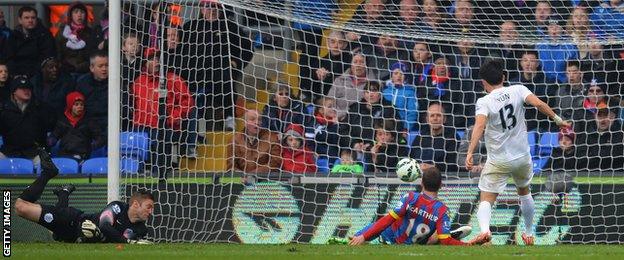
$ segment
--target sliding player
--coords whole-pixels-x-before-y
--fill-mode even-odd
[[[48,181],[58,174],[58,170],[47,152],[39,148],[42,170],[41,174],[31,185],[27,187],[15,203],[15,210],[20,217],[39,224],[52,232],[54,240],[64,242],[83,242],[92,243],[103,242],[147,244],[152,243],[142,238],[148,233],[145,222],[153,211],[154,199],[151,194],[143,191],[136,192],[131,196],[129,204],[118,201],[111,202],[100,214],[86,214],[81,210],[68,206],[69,195],[76,189],[73,185],[65,185],[53,191],[58,197],[58,203],[54,206],[35,203],[41,196]]]
[[[423,170],[422,181],[422,193],[412,191],[404,195],[397,206],[386,215],[380,219],[364,228],[356,233],[349,243],[351,245],[359,245],[372,240],[379,236],[382,243],[397,244],[427,244],[433,234],[437,234],[433,240],[437,239],[442,245],[469,245],[480,244],[484,242],[484,236],[478,236],[467,242],[463,242],[452,237],[450,233],[450,220],[447,213],[447,208],[441,201],[437,200],[437,195],[442,183],[442,178],[439,171],[434,167]]]
[[[485,132],[485,143],[487,150],[487,160],[479,179],[480,201],[477,213],[481,234],[491,238],[490,226],[491,208],[500,193],[504,191],[509,176],[513,177],[519,197],[521,212],[525,222],[525,230],[521,237],[526,245],[534,245],[533,226],[534,203],[529,186],[533,175],[532,162],[528,143],[524,103],[530,104],[546,115],[561,127],[570,127],[569,123],[561,119],[547,104],[542,101],[523,85],[514,85],[507,87],[503,87],[504,79],[504,66],[500,60],[488,60],[480,67],[480,74],[484,88],[488,94],[477,101],[476,106],[476,122],[472,132],[470,145],[467,152],[466,163],[467,169],[471,170],[473,166],[473,152]]]

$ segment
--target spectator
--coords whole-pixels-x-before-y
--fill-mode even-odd
[[[62,65],[62,69],[70,73],[82,74],[89,71],[89,56],[93,51],[97,49],[97,45],[95,31],[87,24],[87,8],[82,2],[75,2],[69,6],[66,16],[67,20],[65,24],[59,32],[56,38],[57,48]]]
[[[435,62],[435,66],[431,73],[431,74],[424,86],[417,87],[418,103],[419,114],[418,118],[422,121],[426,118],[429,102],[434,101],[438,102],[443,106],[445,111],[449,111],[453,115],[450,124],[459,127],[465,127],[466,121],[466,115],[470,114],[465,111],[465,105],[464,105],[466,93],[463,93],[462,88],[462,83],[453,76],[450,69],[448,60],[444,58],[438,58]]]
[[[166,28],[165,49],[164,61],[166,65],[165,70],[175,73],[177,75],[182,75],[183,71],[183,65],[182,46],[180,43],[180,32],[178,27],[172,26]]]
[[[440,5],[437,0],[423,0],[422,8],[422,12],[424,16],[422,19],[425,25],[423,28],[426,32],[436,32],[441,30],[442,28],[441,22],[446,20],[447,18],[445,13]]]
[[[492,56],[497,56],[501,57],[505,64],[505,69],[507,73],[506,79],[513,79],[519,77],[518,66],[518,60],[520,60],[522,55],[522,50],[526,48],[517,42],[521,42],[520,35],[517,29],[515,22],[511,21],[505,21],[500,25],[499,30],[499,39],[501,43],[496,46],[495,50]]]
[[[66,98],[68,94],[74,90],[76,84],[72,77],[68,73],[63,73],[60,69],[60,63],[57,59],[50,57],[42,62],[41,67],[41,73],[32,78],[31,81],[34,88],[32,93],[35,100],[36,100],[52,110],[54,116],[60,119],[66,108]]]
[[[409,74],[408,80],[411,80],[415,86],[422,86],[426,84],[429,77],[434,66],[433,57],[428,43],[424,41],[415,42],[411,57],[412,59],[410,75]]]
[[[0,61],[0,103],[2,103],[8,101],[11,94],[10,87],[10,83],[9,78],[10,80],[10,75],[6,63],[4,63]]]
[[[340,163],[333,166],[330,173],[342,173],[361,174],[365,171],[361,164],[354,162],[357,160],[356,155],[351,149],[343,149],[340,154]]]
[[[421,128],[420,134],[416,137],[411,145],[410,157],[419,160],[424,167],[429,167],[434,166],[442,172],[451,172],[457,170],[456,150],[457,148],[456,134],[454,128],[445,126],[446,118],[443,106],[439,103],[434,102],[429,105],[427,112],[427,121]]]
[[[451,32],[469,34],[473,35],[477,34],[484,35],[490,35],[494,34],[493,31],[486,30],[483,26],[476,26],[473,21],[474,15],[474,4],[470,1],[455,1],[455,8],[453,14],[453,18],[450,23],[446,24]]]
[[[262,127],[278,133],[284,133],[290,124],[304,124],[306,121],[305,108],[303,103],[291,97],[290,86],[282,83],[278,83],[277,90],[268,104],[264,107],[263,112]]]
[[[368,64],[374,67],[378,79],[385,81],[390,77],[390,73],[389,66],[397,62],[408,60],[408,53],[403,48],[399,48],[398,41],[394,36],[386,35],[381,35],[377,40],[376,44],[370,48],[363,48],[364,52],[369,58]]]
[[[384,120],[391,120],[400,121],[400,117],[397,111],[393,108],[391,103],[383,99],[380,92],[380,85],[376,82],[370,82],[367,86],[362,100],[350,106],[347,120],[346,120],[348,127],[341,128],[342,136],[351,138],[350,143],[356,152],[360,152],[373,145],[375,138],[374,125],[375,121]],[[402,124],[392,125],[396,127],[395,132],[405,132]]]
[[[227,160],[227,164],[226,168],[229,170],[247,173],[265,173],[274,172],[280,169],[282,163],[281,154],[281,147],[278,133],[273,132],[265,128],[261,128],[259,124],[260,122],[258,110],[247,110],[244,117],[245,127],[243,132],[236,132],[227,150],[227,158],[233,158]]]
[[[562,31],[561,22],[557,20],[550,20],[548,26],[548,35],[545,42],[540,43],[536,45],[543,71],[544,71],[547,81],[561,83],[566,81],[565,69],[567,60],[578,59],[578,49],[572,44],[566,43],[565,39],[562,35]]]
[[[540,69],[540,63],[538,58],[538,54],[534,51],[526,51],[522,54],[522,58],[520,62],[521,72],[516,78],[509,80],[510,84],[520,84],[524,85],[541,100],[550,104],[553,104],[556,96],[557,90],[554,86],[550,86],[546,81],[544,73]],[[549,119],[543,114],[539,113],[535,107],[526,105],[525,117],[527,120],[527,129],[535,129],[539,128],[543,130],[550,128]]]
[[[331,22],[333,16],[337,10],[338,7],[334,1],[335,0],[298,0],[294,2],[293,15],[298,18],[304,20],[317,20]],[[320,47],[323,34],[323,28],[318,26],[295,21],[292,26],[297,33],[297,37],[301,42],[303,54],[311,57],[315,57],[319,55],[318,45]]]
[[[308,143],[312,150],[321,158],[327,158],[330,166],[338,159],[338,152],[343,144],[341,142],[341,137],[339,134],[340,127],[345,127],[345,124],[339,124],[337,117],[335,106],[335,100],[328,97],[322,97],[317,101],[317,105],[315,109],[312,127],[313,131],[306,133],[305,137],[311,141]]]
[[[365,86],[371,81],[376,80],[376,74],[371,70],[367,68],[366,59],[363,54],[358,53],[353,55],[350,68],[345,71],[342,75],[336,78],[327,96],[336,99],[336,107],[339,120],[342,120],[345,116],[350,105],[358,101],[362,98]]]
[[[132,117],[133,101],[130,95],[130,82],[137,78],[140,73],[142,64],[137,55],[140,53],[139,39],[137,35],[130,32],[125,35],[122,41],[122,50],[121,73],[122,77],[121,82],[121,104],[122,106],[121,111],[122,121],[121,126],[123,130],[130,130],[132,123]]]
[[[346,27],[353,27],[362,28],[383,26],[389,22],[386,18],[393,16],[390,13],[386,8],[385,4],[385,0],[366,0],[357,9],[352,19]],[[353,32],[346,33],[346,38],[350,45],[349,49],[356,52],[364,48],[371,48],[373,44],[377,41],[377,37],[371,34],[365,34],[363,35]]]
[[[48,139],[48,146],[53,147],[59,139],[60,141],[60,148],[58,155],[62,157],[68,157],[80,161],[88,159],[93,149],[105,146],[105,133],[102,133],[100,128],[92,121],[88,118],[84,117],[84,96],[78,92],[70,92],[66,97],[66,106],[62,117],[57,121],[54,129]]]
[[[584,73],[584,82],[590,82],[593,78],[600,82],[605,82],[607,85],[606,93],[613,96],[622,96],[624,92],[620,87],[620,82],[624,73],[624,60],[619,58],[613,49],[618,47],[611,46],[603,46],[599,39],[595,37],[590,37],[587,56],[581,60],[580,68]],[[605,49],[607,47],[610,49]]]
[[[375,125],[374,131],[375,133],[375,140],[374,144],[370,149],[369,153],[366,153],[367,157],[365,160],[366,163],[371,163],[374,170],[374,172],[384,173],[396,171],[396,166],[400,158],[406,156],[406,147],[398,144],[399,137],[396,131],[396,127],[394,121],[388,120],[379,120]]]
[[[487,158],[487,150],[485,146],[484,136],[479,140],[479,144],[477,146],[475,154],[473,156],[473,166],[469,173],[478,176],[481,174]],[[466,161],[467,153],[470,143],[473,128],[472,124],[466,131],[460,142],[457,152],[457,163],[461,170],[466,170]]]
[[[199,19],[189,21],[184,24],[183,31],[188,32],[183,35],[182,55],[189,60],[184,61],[186,72],[182,75],[189,83],[192,92],[195,96],[197,106],[203,110],[207,106],[214,110],[198,111],[214,129],[215,122],[222,120],[225,131],[235,128],[233,103],[234,98],[233,79],[237,77],[251,59],[253,55],[251,41],[246,33],[234,22],[224,15],[223,6],[216,0],[201,0]]]
[[[598,34],[606,38],[610,38],[613,37],[621,39],[624,38],[624,1],[620,0],[609,0],[602,4],[598,7],[594,9],[594,13],[591,14],[590,19],[595,27]]]
[[[97,49],[101,51],[108,51],[109,25],[108,8],[106,8],[102,11],[99,23],[99,24],[94,27],[95,34],[96,40],[95,38],[95,42],[97,45]],[[124,23],[122,22],[123,27],[128,25]],[[109,7],[107,6],[108,1],[104,3],[106,3],[106,7]]]
[[[577,6],[573,11],[568,20],[566,24],[566,32],[572,39],[578,49],[580,59],[585,59],[588,55],[589,48],[588,43],[593,33],[588,17],[587,8],[582,6]]]
[[[548,28],[549,20],[553,19],[557,19],[556,15],[553,15],[553,11],[551,6],[550,1],[540,0],[535,7],[534,15],[534,19],[530,27],[532,27],[533,33],[536,38],[541,38],[545,37],[548,33]]]
[[[6,22],[4,16],[4,12],[1,8],[0,11],[0,50],[4,50],[4,49],[9,38],[11,33],[11,30],[7,27]],[[4,60],[4,57],[2,52],[0,52],[0,60]]]
[[[90,72],[78,78],[76,85],[76,91],[80,92],[85,98],[85,104],[86,116],[95,121],[102,130],[102,132],[107,132],[108,116],[108,57],[106,53],[100,52],[96,52],[90,55]]]
[[[8,62],[9,71],[14,75],[26,75],[30,77],[38,73],[42,61],[47,58],[56,56],[55,44],[51,34],[44,26],[39,23],[37,16],[37,11],[31,7],[26,6],[18,9],[18,21],[19,25],[12,32],[3,51],[3,56]]]
[[[396,62],[390,68],[392,78],[386,81],[383,91],[383,96],[385,100],[391,103],[398,112],[402,120],[402,123],[407,131],[418,130],[418,105],[416,89],[415,87],[406,83],[407,64],[400,62]]]
[[[281,154],[282,160],[282,165],[281,169],[286,172],[298,174],[311,173],[315,173],[317,169],[316,166],[314,153],[308,150],[305,144],[304,131],[304,126],[296,124],[292,124],[287,127],[282,139],[282,150]]]
[[[423,28],[425,25],[422,21],[420,17],[420,8],[417,0],[401,0],[398,7],[398,13],[394,16],[398,16],[399,22],[398,27],[402,30],[406,31]],[[402,38],[399,46],[403,46],[408,49],[413,49],[414,45],[413,41],[407,38]]]
[[[50,111],[32,99],[32,85],[26,76],[18,76],[10,82],[11,95],[10,100],[4,103],[0,112],[0,134],[3,138],[3,144],[0,150],[0,158],[15,157],[31,159],[36,165],[39,161],[36,143],[45,144],[46,140],[46,132],[52,129],[55,120],[46,112]]]
[[[575,145],[575,134],[572,129],[564,128],[559,132],[558,139],[559,146],[554,148],[553,149],[546,167],[550,168],[553,171],[569,171],[586,169],[588,165],[587,157],[585,157],[586,153],[584,145],[580,146]]]
[[[328,35],[327,40],[328,54],[319,59],[313,59],[312,61],[317,63],[311,63],[309,67],[304,66],[300,66],[300,83],[301,93],[300,97],[302,101],[307,103],[314,102],[320,97],[326,95],[329,91],[335,79],[346,71],[352,59],[352,55],[348,50],[348,43],[346,42],[344,34],[341,31],[333,30]]]
[[[582,134],[579,138],[581,139],[579,143],[587,145],[587,155],[581,155],[581,157],[587,157],[589,162],[589,169],[613,170],[617,171],[622,169],[624,165],[624,153],[623,136],[624,134],[621,121],[615,117],[619,112],[617,108],[613,107],[611,108],[601,108],[594,115],[593,120],[589,122],[585,130],[586,134]]]
[[[158,52],[155,49],[147,48],[144,56],[146,60],[139,77],[135,79],[131,88],[131,94],[134,98],[133,119],[134,124],[137,128],[149,133],[151,140],[158,140],[152,143],[150,162],[152,169],[152,173],[157,170],[159,178],[164,178],[166,171],[165,167],[170,166],[172,162],[172,144],[174,140],[181,140],[188,145],[194,145],[194,140],[189,142],[188,137],[188,128],[189,114],[194,104],[193,100],[186,83],[181,77],[171,72],[166,73],[166,81],[167,94],[165,102],[165,116],[164,125],[159,124],[160,115],[158,90],[160,85],[159,73],[160,67]]]

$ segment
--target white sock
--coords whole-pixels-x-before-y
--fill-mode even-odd
[[[492,207],[490,203],[487,201],[483,201],[479,203],[479,205],[477,215],[480,229],[481,233],[488,232],[490,232],[490,227],[491,211]]]
[[[533,198],[531,194],[526,194],[528,195],[519,196],[521,212],[525,222],[525,233],[530,236],[534,235],[533,234],[533,227],[534,207],[534,202]]]

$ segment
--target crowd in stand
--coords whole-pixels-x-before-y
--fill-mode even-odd
[[[247,110],[244,116],[245,129],[235,135],[228,150],[228,169],[246,172],[382,172],[393,171],[399,158],[408,156],[417,159],[423,167],[436,167],[445,173],[465,171],[464,162],[477,99],[484,95],[479,76],[479,66],[488,58],[498,58],[505,62],[508,84],[523,84],[554,108],[564,119],[574,121],[574,127],[559,132],[559,143],[546,167],[555,170],[622,170],[624,163],[621,111],[624,77],[624,49],[622,45],[605,45],[611,39],[624,40],[624,1],[511,1],[365,0],[356,11],[347,28],[377,27],[434,34],[445,31],[462,37],[457,41],[406,38],[393,35],[330,30],[326,37],[327,52],[321,57],[322,27],[298,22],[292,25],[299,52],[300,91],[295,95],[290,86],[279,82],[263,111]],[[163,172],[162,165],[171,165],[172,143],[182,143],[180,153],[191,158],[196,156],[198,119],[207,119],[209,130],[234,130],[234,84],[254,55],[251,38],[228,14],[234,11],[213,0],[201,0],[197,17],[186,22],[169,16],[174,5],[150,5],[142,21],[129,14],[121,18],[125,28],[133,28],[122,32],[122,73],[121,92],[122,130],[147,132],[153,141],[147,165],[152,165],[151,171]],[[102,14],[96,27],[87,22],[89,8],[78,1],[68,7],[65,22],[54,36],[42,24],[35,9],[23,6],[18,12],[18,25],[12,30],[6,27],[4,15],[0,12],[0,134],[3,138],[1,157],[21,157],[36,160],[36,143],[51,147],[60,146],[58,155],[83,160],[106,143],[108,112],[108,13]],[[306,19],[330,19],[339,9],[334,0],[297,0],[295,16]],[[534,110],[526,112],[529,130],[539,132],[560,131]],[[486,156],[484,147],[477,156],[473,172],[479,173]],[[474,36],[495,37],[497,44],[481,44],[470,40]],[[524,37],[540,39],[535,45],[520,44]],[[167,88],[165,98],[158,95],[159,88]]]

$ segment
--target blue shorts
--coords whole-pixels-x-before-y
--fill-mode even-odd
[[[376,238],[377,238],[380,243],[383,244],[395,244],[395,238],[394,233],[390,227],[388,227],[378,235],[378,237],[374,237],[370,240],[372,241]],[[371,223],[366,226],[360,230],[355,233],[355,237],[363,234],[364,233],[374,225],[374,223]]]

